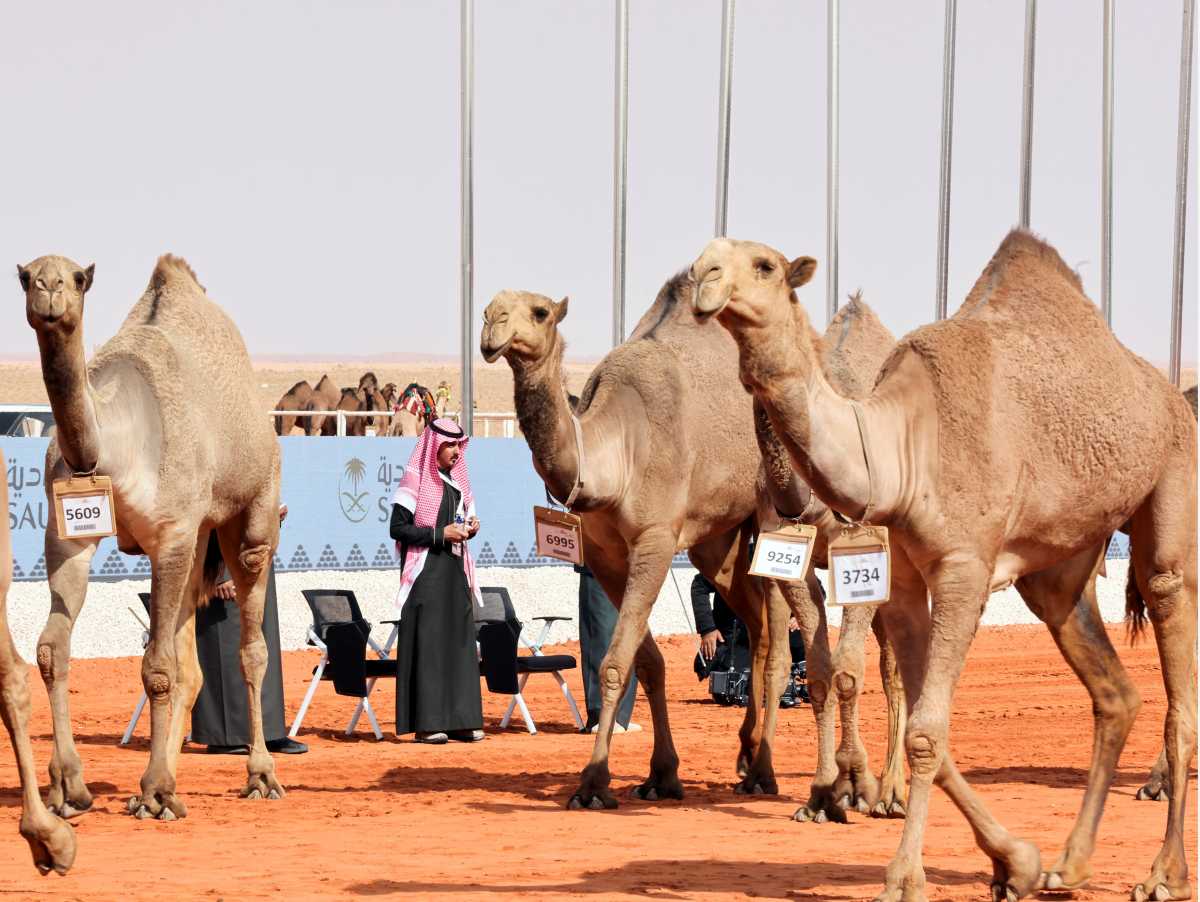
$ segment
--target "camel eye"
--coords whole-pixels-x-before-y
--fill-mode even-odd
[[[758,273],[762,275],[769,275],[774,272],[775,267],[772,262],[764,258],[761,258],[755,262],[755,267]]]
[[[534,308],[534,317],[537,322],[542,323],[549,317],[549,309],[542,307]]]

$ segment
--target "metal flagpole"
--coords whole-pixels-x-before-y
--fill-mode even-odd
[[[474,31],[473,14],[475,0],[461,0],[460,30],[461,34],[460,103],[460,162],[461,184],[460,229],[461,238],[460,263],[461,406],[460,411],[460,425],[467,435],[473,434],[473,414],[474,398],[472,361],[473,357],[473,157]]]
[[[729,168],[732,66],[733,62],[733,41],[735,0],[725,0],[723,8],[718,135],[715,235],[719,237],[726,235]]]
[[[827,233],[827,299],[827,322],[833,318],[838,309],[838,145],[839,62],[838,57],[839,0],[827,0],[827,195],[826,223]]]
[[[1030,210],[1033,122],[1034,74],[1037,0],[1026,0],[1023,83],[1019,221],[1021,227],[1028,228],[1030,224]]]
[[[935,319],[940,320],[947,316],[949,228],[951,195],[951,168],[953,128],[956,24],[956,0],[946,0],[943,71],[939,198],[938,243],[937,254],[937,281]]]
[[[614,347],[624,342],[626,238],[628,89],[628,28],[629,0],[615,0],[616,32],[615,71],[614,195],[613,272],[613,304],[612,343]]]
[[[1106,321],[1111,328],[1112,322],[1111,273],[1112,267],[1113,146],[1114,59],[1113,43],[1115,0],[1104,0],[1103,33],[1103,111],[1102,134],[1102,194],[1101,201],[1102,223],[1101,272],[1101,308]]]
[[[1175,213],[1173,268],[1170,373],[1172,384],[1179,386],[1180,376],[1185,254],[1190,115],[1193,54],[1194,0],[1184,0],[1181,48]]]

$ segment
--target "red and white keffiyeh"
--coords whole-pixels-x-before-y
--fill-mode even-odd
[[[459,491],[461,497],[458,512],[465,520],[476,515],[475,502],[466,464],[466,449],[469,441],[454,420],[438,419],[423,431],[391,501],[413,512],[415,526],[435,528],[443,499],[444,484],[449,484]],[[424,566],[429,547],[409,546],[402,561],[401,582],[396,602],[397,610],[402,608]],[[439,470],[437,460],[440,447],[449,441],[458,441],[461,452],[448,477]],[[462,542],[462,556],[465,572],[472,596],[482,606],[482,598],[477,583],[474,563],[467,544]],[[398,553],[403,547],[397,541]]]

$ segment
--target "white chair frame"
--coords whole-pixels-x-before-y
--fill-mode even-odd
[[[511,721],[515,708],[519,707],[528,732],[534,736],[538,732],[523,696],[523,691],[531,673],[526,672],[519,678],[518,691],[512,698],[500,723],[501,729],[506,729]],[[542,629],[536,642],[531,642],[522,635],[518,641],[531,651],[534,656],[543,657],[542,647],[548,639],[549,633],[556,618],[535,617],[534,620],[543,620]],[[584,723],[567,683],[558,671],[549,671],[557,682],[567,701],[578,729],[583,729]]]

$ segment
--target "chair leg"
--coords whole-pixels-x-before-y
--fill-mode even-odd
[[[513,697],[519,706],[527,727],[528,732],[534,735],[537,733],[537,729],[522,694],[519,692]]]
[[[523,691],[530,675],[527,673],[522,675],[519,681],[518,690],[517,694],[512,697],[505,714],[501,721],[500,726],[501,729],[506,729],[510,723],[516,704],[516,699]]]
[[[147,696],[145,690],[143,690],[126,729],[120,741],[119,745],[127,745],[138,722],[147,702]]]
[[[383,735],[376,718],[373,708],[367,698],[362,698],[362,705],[366,713],[376,739],[382,741]]]
[[[352,735],[355,729],[360,716],[364,709],[364,705],[372,691],[376,682],[377,678],[372,678],[366,684],[366,694],[358,703],[345,731],[345,735]]]
[[[582,718],[568,686],[566,682],[559,672],[556,671],[552,674],[557,681],[568,703],[574,718],[577,728],[582,729],[585,723]]]
[[[295,738],[298,733],[324,671],[328,658],[324,654],[314,674],[296,717],[288,734],[289,738]]]

